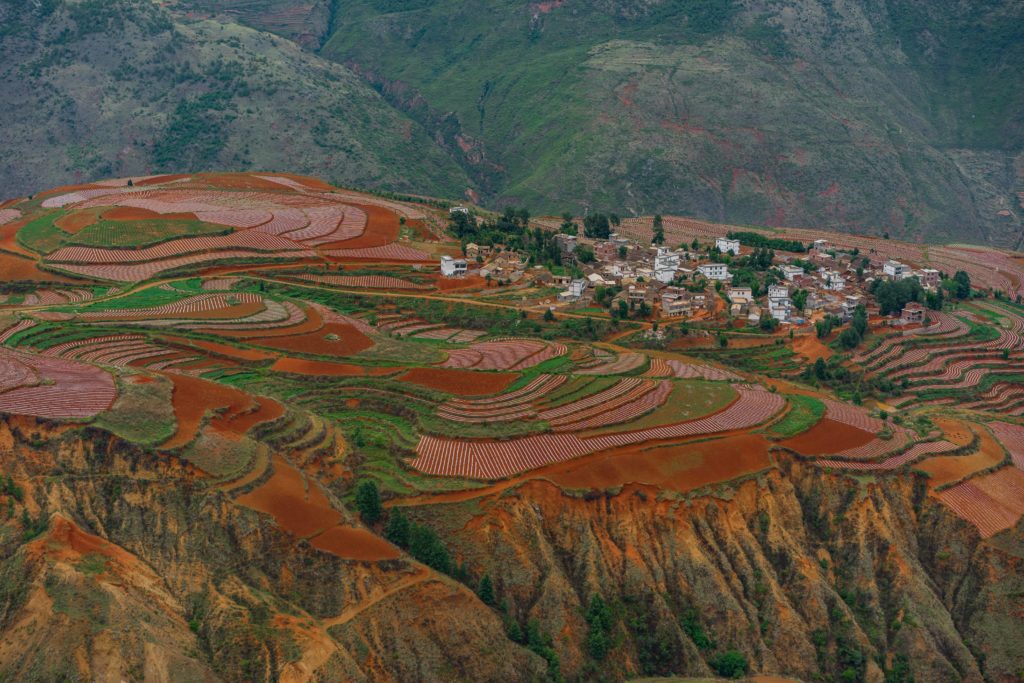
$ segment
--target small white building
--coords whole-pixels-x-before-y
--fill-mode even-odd
[[[722,281],[730,279],[731,275],[726,264],[716,263],[698,265],[698,272],[705,277],[712,280],[718,280]]]
[[[444,277],[464,277],[467,271],[468,265],[466,259],[456,259],[449,256],[442,256],[441,261],[441,272]]]
[[[797,277],[805,274],[805,269],[801,267],[793,265],[783,265],[781,268],[784,278],[788,281],[792,281]]]
[[[844,277],[837,271],[833,270],[824,270],[821,274],[822,281],[824,289],[834,291],[841,291],[845,289],[846,282]]]
[[[768,302],[769,314],[778,321],[783,322],[789,319],[792,309],[792,302],[789,295],[789,290],[787,286],[776,284],[770,286],[768,290]]]
[[[824,252],[828,250],[829,244],[827,240],[823,239],[817,239],[813,241],[812,250],[819,252]]]
[[[576,301],[581,298],[588,285],[588,280],[584,279],[575,279],[570,282],[567,290],[558,294],[559,301]]]
[[[465,214],[469,215],[469,210],[467,207],[459,206],[450,207],[449,214],[452,215],[459,213]]]
[[[724,237],[716,238],[716,247],[720,253],[731,253],[734,255],[739,255],[740,251],[740,244],[739,240],[731,239]]]
[[[893,280],[901,280],[909,276],[911,269],[906,265],[900,262],[890,259],[883,264],[883,274]]]
[[[729,287],[726,292],[730,302],[737,303],[749,303],[753,297],[753,293],[751,287]]]
[[[856,308],[864,303],[864,298],[860,295],[846,295],[841,305],[844,315],[844,319],[848,320],[851,319]]]

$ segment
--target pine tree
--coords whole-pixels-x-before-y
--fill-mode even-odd
[[[375,482],[368,480],[363,482],[358,486],[355,499],[357,507],[364,522],[371,525],[380,520],[383,510],[379,490]]]
[[[478,594],[482,602],[490,606],[495,606],[495,595],[492,582],[488,574],[484,574],[479,585]]]

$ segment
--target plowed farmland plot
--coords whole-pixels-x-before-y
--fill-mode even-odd
[[[5,389],[0,395],[0,412],[28,415],[46,418],[60,418],[75,419],[92,417],[111,406],[116,396],[116,390],[113,379],[107,372],[89,364],[4,349],[0,349],[0,385]]]
[[[443,368],[427,368],[417,367],[410,370],[396,379],[460,396],[480,396],[498,394],[514,382],[520,376],[516,373],[500,372],[482,372]]]
[[[426,473],[488,479],[505,477],[549,464],[612,448],[656,440],[677,439],[747,428],[760,424],[776,414],[784,405],[784,398],[763,390],[737,385],[739,399],[726,409],[705,418],[669,425],[616,434],[582,438],[573,433],[545,434],[501,441],[467,441],[422,435],[416,449],[418,456],[411,464]]]
[[[261,422],[274,419],[283,413],[283,408],[273,400],[264,398],[256,399],[241,391],[224,385],[180,374],[168,373],[166,377],[174,383],[172,398],[173,406],[178,425],[176,434],[160,446],[165,449],[174,449],[188,444],[197,436],[205,417],[210,416],[209,426],[219,433],[234,439],[241,437],[252,427]]]
[[[941,456],[928,458],[915,467],[929,475],[928,486],[933,489],[961,481],[975,474],[996,466],[1006,459],[1006,454],[1000,445],[983,426],[977,425],[973,428],[979,439],[977,451],[969,455],[955,456]]]
[[[984,538],[1016,525],[1024,512],[1024,472],[1014,467],[1005,467],[993,473],[973,478],[944,490],[937,494],[938,499],[956,514],[975,526]]]
[[[993,422],[988,425],[992,430],[998,439],[1009,452],[1015,466],[1024,471],[1024,426],[1011,424],[1002,422]]]

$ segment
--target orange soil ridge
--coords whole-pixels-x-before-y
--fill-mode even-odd
[[[415,367],[396,379],[460,396],[484,396],[498,393],[504,390],[521,376],[517,373],[508,373],[486,372],[460,369]]]
[[[264,485],[236,499],[238,503],[273,516],[281,528],[299,538],[313,537],[311,543],[317,548],[346,559],[363,560],[395,559],[401,554],[395,547],[365,530],[341,525],[342,514],[334,509],[316,482],[308,479],[281,456],[275,455],[273,459],[274,473]]]
[[[326,361],[309,360],[290,357],[284,357],[275,362],[271,367],[272,371],[312,376],[336,376],[340,377],[361,376],[381,376],[390,375],[404,368],[398,367],[372,367]]]
[[[792,438],[782,441],[779,445],[806,455],[815,455],[835,453],[867,444],[875,438],[874,434],[843,423],[826,418],[822,418],[816,425],[809,430]]]
[[[280,416],[284,411],[283,406],[268,398],[260,398],[258,408],[251,396],[231,387],[189,376],[167,373],[163,374],[174,384],[172,402],[178,426],[176,433],[160,447],[166,449],[178,448],[191,442],[197,435],[203,419],[209,410],[222,413],[210,420],[210,427],[229,438],[238,439],[254,425]]]
[[[372,347],[374,343],[371,339],[353,326],[343,323],[326,323],[317,331],[299,335],[251,339],[252,343],[273,348],[296,352],[332,356],[349,356]],[[328,335],[337,335],[337,339],[327,339]]]
[[[993,467],[1005,460],[1006,455],[1002,447],[987,430],[978,424],[970,428],[979,436],[979,447],[977,452],[964,456],[940,456],[928,458],[914,468],[929,474],[928,485],[930,491],[947,484],[958,482],[976,473]]]

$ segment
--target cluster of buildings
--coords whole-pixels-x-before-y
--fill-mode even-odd
[[[799,323],[817,314],[834,316],[848,321],[857,307],[869,301],[865,289],[876,279],[900,280],[916,276],[927,290],[940,286],[940,273],[933,269],[916,269],[892,259],[878,260],[864,255],[832,249],[827,240],[816,240],[805,254],[778,253],[771,269],[782,277],[757,295],[750,286],[732,286],[733,275],[728,262],[745,252],[738,239],[716,237],[714,249],[703,251],[641,245],[614,232],[608,239],[594,239],[559,233],[555,239],[562,265],[577,273],[576,277],[557,275],[538,265],[528,271],[528,257],[496,246],[466,244],[464,258],[442,257],[441,271],[445,277],[461,277],[470,272],[513,283],[529,275],[533,282],[559,287],[558,305],[583,307],[591,305],[600,288],[616,288],[611,304],[624,300],[632,308],[644,306],[660,317],[674,319],[712,316],[727,311],[730,316],[755,323],[766,315],[782,323]],[[921,322],[925,316],[923,307],[909,306],[901,318],[907,323]],[[794,301],[794,293],[801,291],[799,308]],[[583,249],[594,254],[582,259]]]

